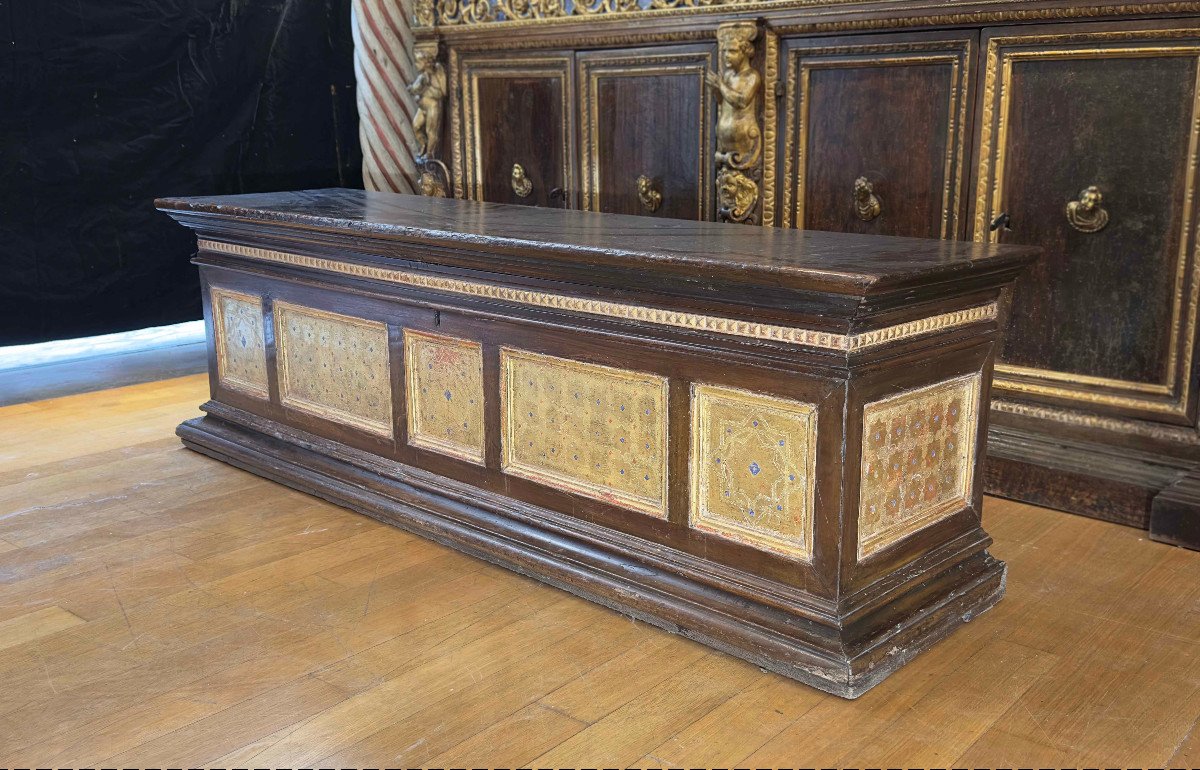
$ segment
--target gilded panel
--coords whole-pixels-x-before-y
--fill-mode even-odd
[[[327,312],[276,301],[274,306],[281,401],[285,406],[373,433],[389,437],[393,434],[387,327],[383,323]]]
[[[502,468],[506,473],[527,478],[558,489],[598,499],[656,517],[666,518],[667,480],[667,379],[656,375],[613,368],[505,348],[500,352],[503,381],[502,425]]]
[[[981,377],[978,373],[915,389],[864,406],[860,487],[858,557],[866,557],[962,509],[971,497]]]
[[[223,386],[264,399],[268,398],[263,309],[260,297],[213,287],[211,291],[211,303],[217,361],[218,379]]]
[[[817,416],[814,404],[716,386],[693,385],[692,484],[690,526],[747,545],[808,562],[812,553]]]
[[[425,448],[479,464],[484,463],[484,400],[481,345],[476,342],[405,329],[405,344],[408,432],[408,442],[412,445]]]

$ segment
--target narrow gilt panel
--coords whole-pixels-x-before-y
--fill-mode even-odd
[[[860,495],[858,551],[859,559],[868,556],[964,508],[971,497],[981,375],[974,374],[909,391],[864,406]]]
[[[500,355],[503,376],[502,431],[502,468],[506,473],[527,478],[558,489],[595,498],[656,517],[666,518],[667,378],[658,376],[503,348]]]
[[[211,291],[211,300],[218,378],[223,386],[264,399],[268,397],[263,311],[261,297],[213,287]]]
[[[408,440],[410,444],[480,464],[484,463],[484,401],[481,345],[476,342],[405,329],[405,342],[408,424]]]
[[[390,437],[393,433],[387,328],[383,323],[327,312],[276,301],[274,306],[281,401],[285,406],[373,433]]]
[[[811,560],[817,417],[814,404],[716,386],[695,384],[692,390],[692,486],[690,523],[693,528],[799,560]]]

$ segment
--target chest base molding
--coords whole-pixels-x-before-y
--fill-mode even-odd
[[[1006,567],[983,550],[990,541],[984,538],[973,555],[961,558],[963,543],[954,544],[952,566],[938,574],[927,570],[946,554],[933,553],[910,569],[922,578],[900,585],[888,602],[869,611],[799,604],[796,590],[747,573],[740,581],[723,572],[718,588],[698,560],[657,547],[652,555],[632,538],[426,471],[385,459],[216,402],[202,406],[207,416],[181,423],[176,432],[188,448],[564,590],[631,617],[741,658],[755,665],[844,698],[857,698],[929,647],[998,602],[1004,593]]]

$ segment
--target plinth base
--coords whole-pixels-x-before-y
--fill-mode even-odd
[[[796,589],[661,547],[650,548],[633,537],[339,444],[244,412],[211,403],[204,408],[236,418],[236,422],[211,415],[182,423],[176,432],[191,449],[531,577],[835,695],[855,699],[924,650],[993,605],[1004,595],[1006,567],[981,549],[922,580],[870,611],[856,610],[852,618],[841,618],[835,607],[797,600]]]

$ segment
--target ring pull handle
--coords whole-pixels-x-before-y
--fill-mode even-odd
[[[660,208],[662,201],[662,193],[655,188],[654,180],[645,175],[641,175],[636,180],[636,185],[637,195],[641,205],[644,210],[651,213],[656,211]]]
[[[1090,185],[1081,191],[1078,198],[1067,203],[1066,208],[1066,216],[1069,223],[1076,230],[1086,233],[1094,233],[1100,231],[1108,224],[1109,214],[1101,205],[1104,196],[1095,185]]]
[[[532,193],[533,185],[531,181],[527,176],[522,164],[514,163],[512,168],[511,177],[511,185],[514,192],[518,197],[527,197]]]
[[[853,193],[855,212],[858,218],[865,222],[872,221],[881,214],[881,201],[874,193],[872,183],[863,175],[854,180]]]

